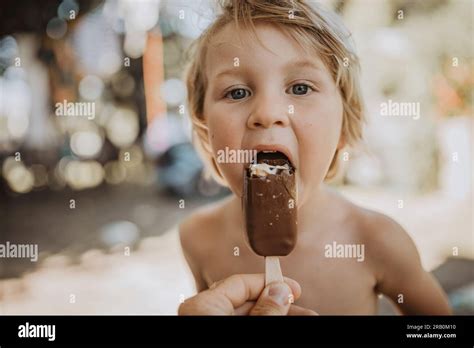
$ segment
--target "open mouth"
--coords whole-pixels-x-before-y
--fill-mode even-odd
[[[257,152],[257,156],[255,161],[251,163],[247,171],[247,175],[251,177],[265,177],[268,175],[278,175],[282,173],[286,173],[286,175],[292,175],[294,172],[294,168],[289,158],[283,153],[279,151],[264,150]]]
[[[272,166],[283,166],[286,164],[291,168],[289,169],[293,169],[293,166],[291,162],[287,156],[283,153],[279,151],[259,151],[257,154],[257,163],[265,163]]]

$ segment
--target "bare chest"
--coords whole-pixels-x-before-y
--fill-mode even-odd
[[[281,267],[284,275],[297,281],[302,286],[302,295],[295,304],[312,309],[321,314],[375,314],[377,309],[377,296],[374,290],[375,280],[366,259],[362,259],[356,249],[344,251],[352,254],[342,254],[340,249],[329,250],[330,243],[322,243],[311,247],[305,247],[297,246],[290,255],[280,258]],[[202,266],[202,273],[208,286],[217,281],[234,274],[264,273],[264,258],[254,254],[243,241],[231,243],[223,243],[222,247],[215,248],[214,255],[209,255],[206,261]]]

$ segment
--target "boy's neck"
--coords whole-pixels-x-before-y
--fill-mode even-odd
[[[310,229],[314,229],[315,225],[314,222],[318,220],[322,221],[323,218],[327,218],[332,210],[329,202],[331,193],[329,188],[323,183],[314,190],[308,196],[308,200],[301,205],[298,210],[298,228],[300,232],[302,232]]]

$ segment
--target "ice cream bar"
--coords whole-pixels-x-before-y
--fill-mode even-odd
[[[286,256],[295,248],[297,237],[297,228],[296,185],[295,172],[288,158],[279,152],[257,153],[257,160],[246,169],[244,175],[243,208],[248,242],[255,253],[261,256]]]

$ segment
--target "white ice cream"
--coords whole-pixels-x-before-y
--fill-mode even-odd
[[[288,164],[282,165],[277,165],[275,166],[266,164],[266,163],[255,163],[250,165],[249,170],[250,168],[250,175],[252,176],[265,177],[269,175],[273,175],[280,174],[282,170],[290,171],[290,168]]]

